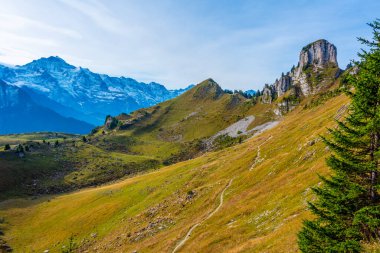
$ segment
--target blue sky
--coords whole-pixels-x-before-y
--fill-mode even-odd
[[[264,83],[272,83],[281,73],[289,70],[293,64],[297,64],[300,49],[305,45],[323,37],[338,47],[338,62],[343,69],[356,55],[361,46],[355,38],[359,36],[369,37],[372,33],[366,23],[380,17],[380,1],[376,0],[319,1],[303,0],[286,1],[192,0],[153,1],[139,0],[134,1],[122,0],[87,1],[69,0],[0,0],[0,62],[11,64],[22,64],[44,56],[57,55],[74,65],[88,67],[93,71],[116,76],[128,76],[144,82],[154,81],[159,82],[170,88],[178,88],[197,83],[209,77],[213,78],[225,88],[236,89],[257,89],[262,87]]]

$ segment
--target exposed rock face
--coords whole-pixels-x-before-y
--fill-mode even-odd
[[[267,86],[263,89],[262,96],[262,103],[266,103],[268,104],[272,103],[273,91],[272,93],[273,85],[272,87],[268,86]]]
[[[262,103],[269,103],[276,102],[276,107],[273,112],[277,115],[281,115],[293,109],[299,103],[302,96],[308,96],[316,93],[334,82],[341,72],[338,66],[337,59],[337,50],[335,46],[327,41],[322,39],[309,44],[301,50],[297,67],[292,67],[291,71],[286,74],[284,74],[271,85],[266,84],[262,92]]]
[[[339,70],[337,60],[337,50],[335,46],[327,41],[322,39],[312,43],[306,46],[301,50],[299,60],[298,66],[291,74],[293,80],[295,84],[298,84],[301,89],[303,95],[307,96],[316,93],[321,88],[325,85],[332,81],[332,79],[336,78],[340,71]],[[321,80],[317,83],[313,83],[310,79],[322,79],[323,72],[327,72],[328,69],[332,70],[328,75],[324,75],[325,80]]]
[[[294,108],[293,104],[289,104],[288,97],[283,97],[286,92],[294,88],[294,92],[290,92],[287,96],[291,96],[292,101],[298,101],[294,98],[302,95],[307,96],[317,92],[326,85],[331,84],[335,78],[339,75],[340,71],[337,61],[337,50],[335,46],[327,41],[322,39],[314,42],[306,46],[301,50],[297,67],[293,67],[291,71],[286,74],[282,74],[280,78],[276,80],[274,84],[264,86],[263,93],[262,103],[272,103],[273,98],[278,98],[282,100],[278,102],[278,106],[282,108]]]
[[[300,54],[299,61],[299,71],[302,71],[306,67],[311,65],[322,68],[329,64],[331,65],[338,66],[337,59],[337,50],[335,46],[327,41],[323,39],[321,39],[310,44],[303,48]]]
[[[292,82],[291,76],[287,75],[282,74],[282,75],[274,84],[275,89],[278,97],[282,96],[291,86]]]

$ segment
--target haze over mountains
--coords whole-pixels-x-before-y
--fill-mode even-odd
[[[51,131],[75,133],[88,133],[94,126],[90,124],[73,118],[64,117],[47,107],[37,104],[25,90],[12,85],[8,85],[0,80],[0,133],[4,134],[15,133],[45,131]]]
[[[86,133],[95,125],[99,125],[103,123],[106,115],[111,114],[118,114],[122,112],[130,112],[137,109],[150,106],[175,97],[181,94],[192,86],[183,89],[173,90],[168,90],[162,85],[154,82],[148,83],[139,82],[131,78],[121,77],[111,77],[107,75],[94,73],[85,68],[73,66],[67,63],[60,57],[51,57],[38,59],[22,66],[10,66],[0,65],[0,80],[3,80],[6,84],[18,87],[24,95],[19,98],[19,104],[33,104],[44,110],[48,108],[58,114],[68,122],[71,121],[72,128],[64,128],[65,132],[80,133]],[[25,125],[14,131],[2,130],[0,128],[0,133],[42,131],[59,131],[63,128],[48,127],[46,124],[35,120],[36,128],[28,128],[28,124],[22,124],[16,120],[11,124]],[[55,119],[46,114],[45,116],[46,120],[54,121]],[[2,120],[8,123],[7,114],[3,114]],[[3,89],[17,90],[13,87],[8,87],[3,84]],[[16,108],[6,108],[17,114]],[[30,111],[30,118],[37,111]],[[73,118],[77,120],[74,121],[68,118]],[[2,98],[5,99],[5,91]],[[5,100],[0,103],[5,104]],[[41,116],[45,114],[41,112]]]

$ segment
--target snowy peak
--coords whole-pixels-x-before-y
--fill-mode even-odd
[[[69,64],[61,58],[57,56],[51,56],[47,58],[43,57],[37,60],[33,60],[33,61],[20,67],[24,69],[26,69],[38,71],[52,71],[56,72],[68,70],[73,69],[75,69],[75,67]]]
[[[167,90],[163,85],[154,82],[148,83],[139,82],[131,78],[125,77],[111,77],[107,75],[95,73],[86,68],[78,67],[69,64],[57,55],[45,58],[40,58],[22,66],[8,67],[4,65],[0,65],[0,78],[9,84],[26,88],[25,90],[43,95],[48,99],[56,102],[61,105],[87,116],[78,119],[84,120],[92,124],[102,124],[105,116],[109,114],[116,115],[125,112],[127,113],[144,107],[148,107],[175,97],[186,91],[188,89],[172,90]],[[70,114],[65,116],[76,117]],[[41,101],[35,100],[37,104]]]

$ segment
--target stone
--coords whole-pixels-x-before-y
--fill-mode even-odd
[[[299,61],[297,67],[293,66],[290,72],[284,74],[271,85],[266,84],[262,92],[262,103],[271,104],[274,98],[282,97],[289,90],[294,89],[292,97],[308,96],[317,92],[323,87],[332,83],[337,78],[341,71],[338,66],[337,57],[337,50],[335,46],[326,40],[322,39],[309,44],[302,49],[299,56]],[[285,98],[285,101],[279,101],[277,111],[275,108],[275,115],[280,115],[284,112],[292,110],[297,102],[297,99],[290,103]],[[319,81],[315,81],[320,74],[324,74],[324,80]],[[328,72],[322,72],[328,69],[333,71]]]
[[[299,71],[302,71],[305,67],[313,65],[321,68],[327,65],[331,65],[338,66],[337,59],[337,50],[335,46],[326,40],[322,39],[309,44],[302,49],[299,58]]]
[[[282,75],[274,84],[275,89],[277,97],[278,97],[282,96],[285,92],[289,90],[292,84],[292,80],[290,76],[282,74]]]
[[[273,103],[272,102],[272,95],[273,97],[272,88],[271,90],[269,86],[263,89],[262,96],[262,103],[269,104]]]

